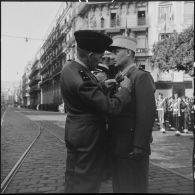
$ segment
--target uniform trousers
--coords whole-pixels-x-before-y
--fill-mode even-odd
[[[113,172],[112,178],[113,192],[116,193],[147,193],[148,189],[148,182],[149,162],[149,156],[147,155],[142,157],[136,158],[113,158],[113,168],[112,166]]]
[[[158,117],[160,125],[160,128],[163,128],[164,120],[164,108],[163,110],[162,108],[158,110]]]
[[[81,117],[77,119],[74,116],[74,121],[71,121],[71,118],[67,116],[66,122],[65,137],[65,141],[67,150],[67,154],[65,176],[65,193],[98,193],[100,188],[101,183],[104,175],[106,163],[106,135],[105,126],[103,122],[99,122],[93,123],[93,117],[85,119],[85,122]],[[88,122],[91,121],[91,123]]]
[[[174,128],[176,128],[176,130],[181,131],[180,122],[179,123],[180,119],[180,115],[179,117],[178,114],[173,114],[173,120]]]
[[[104,175],[103,175],[105,168],[105,157],[103,157],[99,155],[94,151],[90,153],[85,153],[80,152],[76,153],[71,151],[72,150],[68,150],[67,155],[66,165],[65,180],[65,193],[98,193],[100,188],[101,183]]]

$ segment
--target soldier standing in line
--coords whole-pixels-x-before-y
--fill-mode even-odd
[[[121,70],[123,74],[126,71],[127,76],[132,82],[131,102],[129,103],[120,115],[111,117],[109,123],[110,143],[112,155],[113,170],[112,179],[113,193],[146,193],[148,186],[148,174],[149,164],[150,146],[152,135],[152,130],[155,119],[155,113],[156,109],[154,91],[155,93],[155,85],[152,77],[149,72],[138,69],[134,63],[136,45],[136,41],[134,38],[121,36],[115,36],[113,39],[113,43],[110,48],[117,65]]]
[[[112,39],[104,34],[89,30],[79,30],[74,33],[77,44],[77,55],[75,60],[68,62],[65,65],[61,73],[61,93],[67,109],[67,115],[65,127],[65,140],[67,151],[65,179],[65,193],[97,193],[99,190],[105,168],[105,164],[106,156],[105,152],[106,138],[106,114],[119,114],[131,100],[130,98],[131,86],[130,80],[126,77],[121,83],[121,90],[119,91],[111,97],[106,96],[103,92],[102,84],[98,82],[94,75],[91,73],[97,66],[104,52],[112,42]]]
[[[179,123],[181,115],[180,110],[180,106],[181,98],[178,97],[178,93],[176,92],[174,92],[173,100],[172,104],[173,110],[173,117],[174,127],[176,130],[175,136],[176,134],[176,136],[180,136],[181,134],[181,130],[180,123]]]
[[[167,132],[165,130],[165,122],[164,118],[165,108],[165,101],[166,99],[164,98],[162,93],[159,93],[158,97],[156,101],[157,110],[158,112],[158,116],[160,127],[160,131],[163,133]]]

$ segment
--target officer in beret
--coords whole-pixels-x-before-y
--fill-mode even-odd
[[[112,97],[108,97],[104,94],[102,86],[91,72],[95,69],[108,46],[112,43],[112,39],[109,37],[101,33],[89,30],[79,30],[74,33],[77,44],[77,54],[76,59],[66,63],[61,73],[61,80],[60,80],[62,96],[67,108],[67,115],[65,127],[65,140],[67,151],[65,179],[65,193],[98,193],[103,176],[105,165],[106,153],[105,155],[106,135],[106,115],[109,114],[115,115],[120,113],[130,101],[131,83],[127,76],[121,84],[121,90],[116,93]]]
[[[136,43],[136,39],[131,37],[119,36],[113,37],[113,42],[110,47],[110,51],[112,51],[116,64],[123,74],[125,74],[132,82],[132,87],[131,100],[121,114],[110,118],[109,125],[110,142],[112,154],[113,170],[112,181],[114,193],[146,193],[148,185],[148,173],[149,165],[150,145],[153,125],[155,120],[155,98],[154,94],[155,90],[155,85],[152,77],[149,72],[137,68],[134,62],[135,58]]]

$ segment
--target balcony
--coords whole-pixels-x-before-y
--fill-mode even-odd
[[[51,77],[47,76],[49,77],[44,78],[40,83],[40,86],[43,86],[45,83],[50,82],[52,81]]]
[[[49,65],[50,64],[52,63],[52,58],[49,58],[43,65],[42,69],[40,71],[41,75],[44,71],[45,73],[45,71]]]
[[[62,69],[62,66],[58,66],[54,71],[52,74],[52,78],[53,78],[60,74]]]
[[[116,20],[111,20],[110,25],[110,27],[116,27]]]
[[[142,25],[146,25],[146,18],[145,17],[143,18],[138,18],[137,22],[138,26]]]
[[[29,86],[31,86],[36,83],[37,83],[41,80],[40,76],[36,75],[38,76],[34,76],[31,80],[30,79]]]
[[[39,67],[35,67],[35,69],[34,67],[29,76],[30,80],[35,74],[36,76],[36,74],[39,70],[40,68]]]
[[[29,93],[32,93],[40,91],[40,86],[38,85],[31,87]]]

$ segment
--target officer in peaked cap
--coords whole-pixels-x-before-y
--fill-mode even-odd
[[[79,30],[74,33],[77,44],[76,52],[76,59],[65,64],[61,73],[60,83],[61,87],[61,93],[67,109],[67,115],[65,127],[65,140],[67,151],[65,178],[65,193],[98,193],[105,169],[106,152],[105,154],[106,140],[106,114],[119,114],[124,109],[126,104],[130,101],[131,84],[130,80],[126,78],[121,84],[121,90],[113,95],[112,97],[107,97],[104,93],[102,85],[97,81],[95,77],[91,72],[98,64],[106,48],[112,43],[112,39],[101,33],[89,30]]]
[[[88,30],[79,30],[74,33],[77,44],[78,47],[85,50],[97,53],[105,53],[103,52],[107,49],[110,44],[112,44],[112,39],[108,36],[102,33],[96,31]]]
[[[121,36],[115,36],[109,50],[112,51],[116,65],[121,71],[123,76],[125,74],[131,80],[133,84],[131,97],[132,99],[128,104],[123,112],[117,116],[110,117],[108,128],[110,136],[110,149],[112,155],[113,169],[112,173],[113,193],[146,193],[148,185],[148,173],[150,149],[150,146],[152,130],[155,118],[155,99],[154,95],[155,89],[153,78],[151,77],[150,73],[143,70],[137,69],[135,63],[136,39],[131,37]]]

